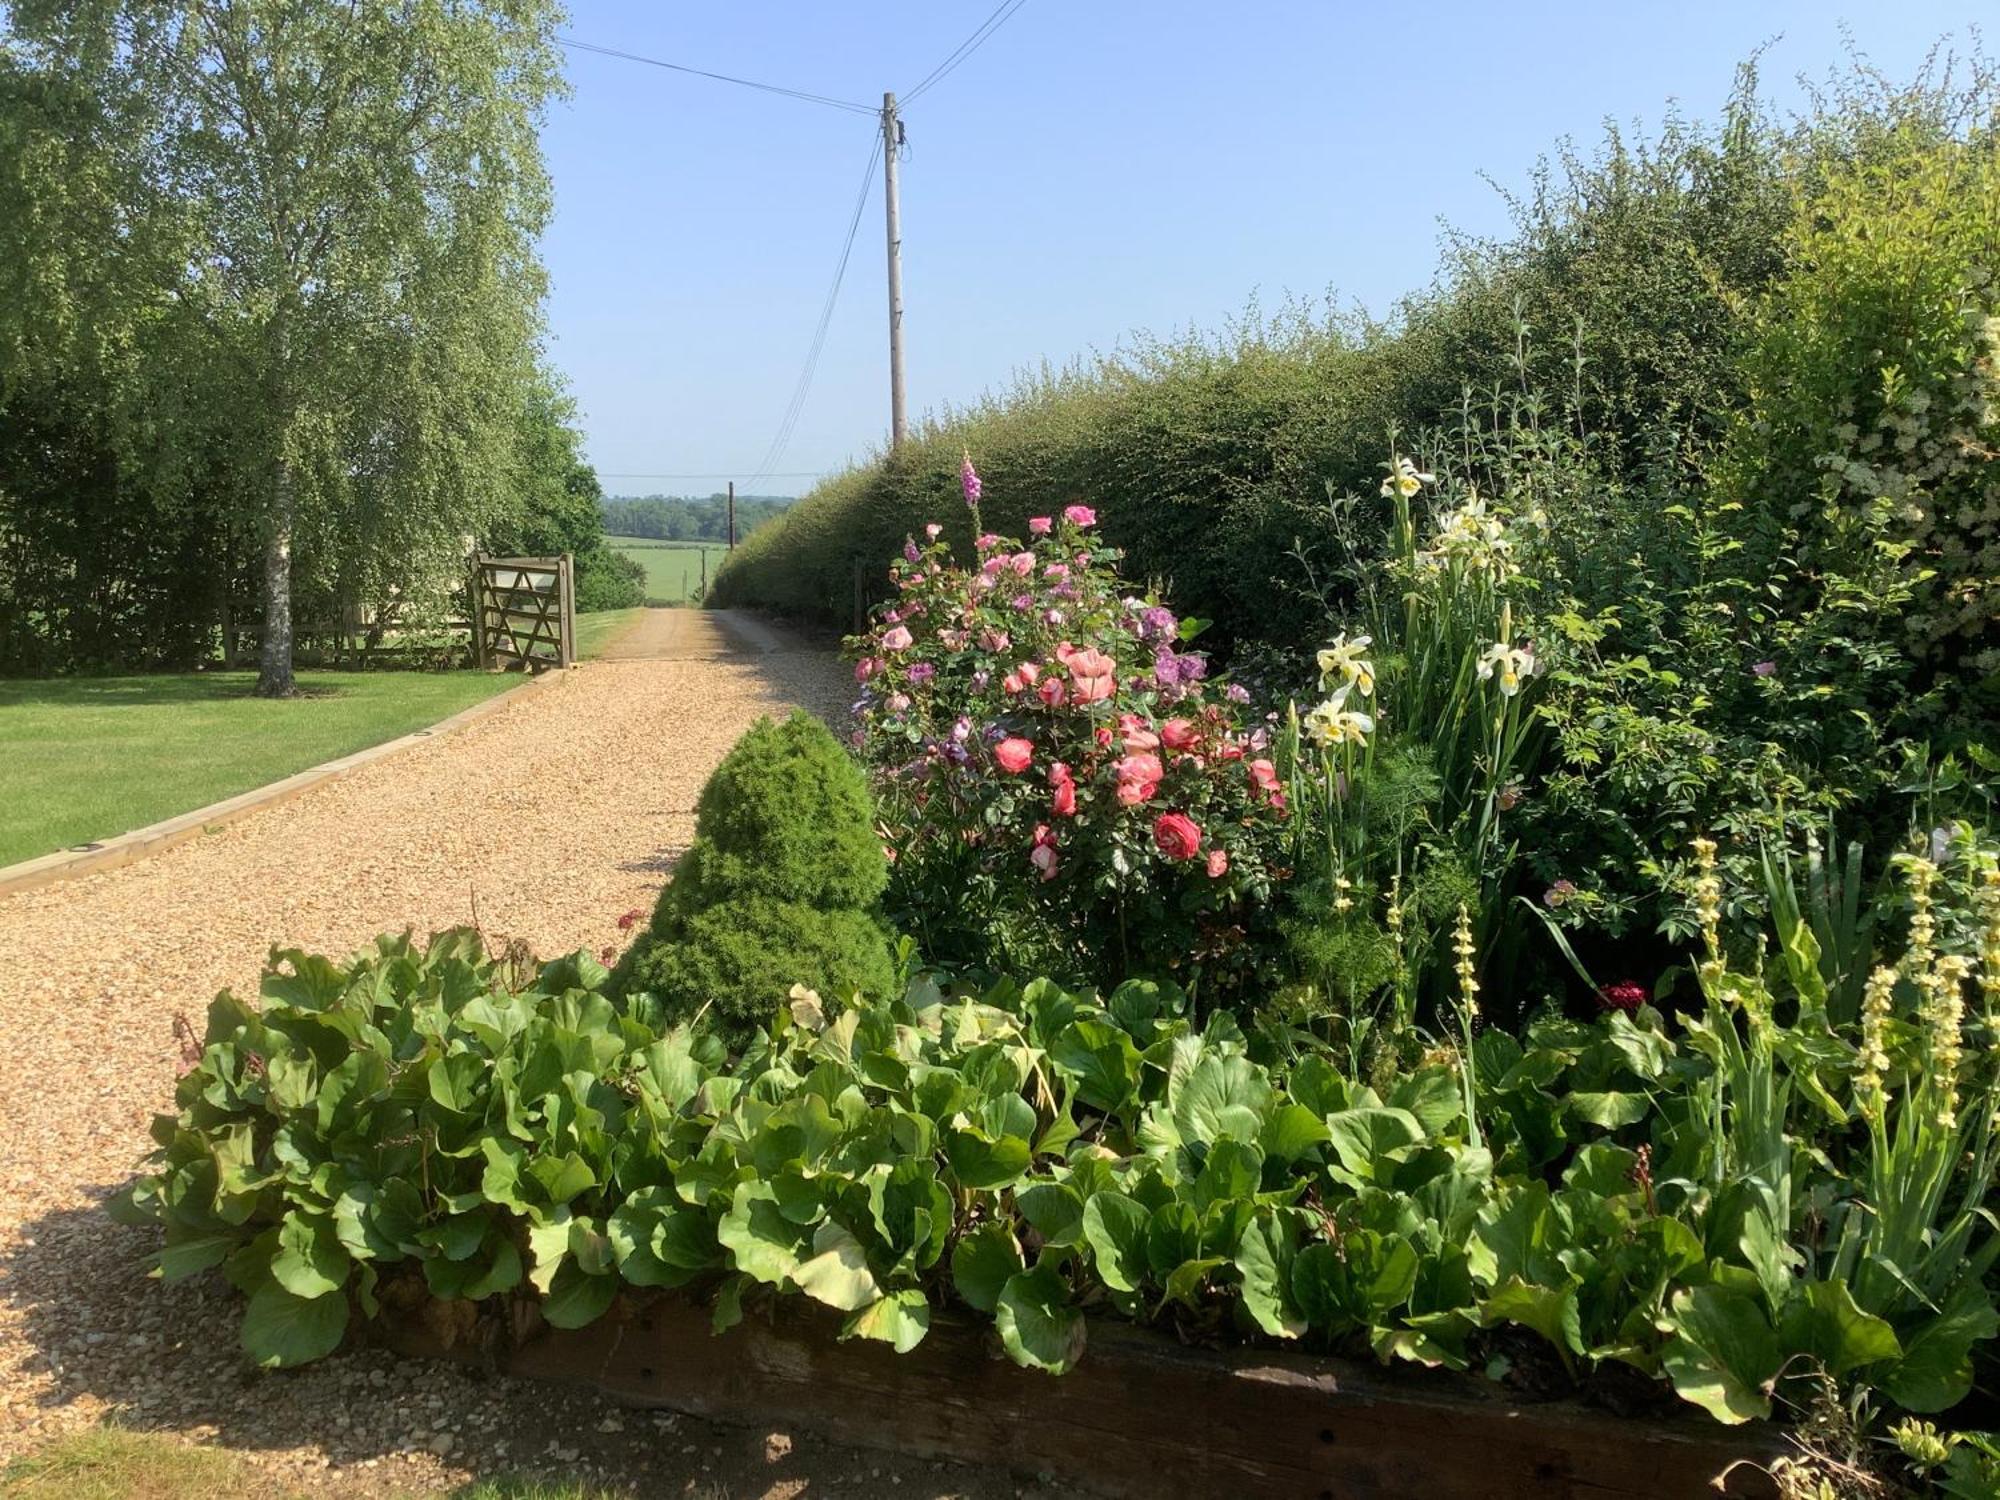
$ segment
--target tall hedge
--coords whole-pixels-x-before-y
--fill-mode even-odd
[[[1740,354],[1749,332],[1746,309],[1782,272],[1796,176],[1848,151],[1871,111],[1836,99],[1807,123],[1777,122],[1758,102],[1749,69],[1720,122],[1708,126],[1673,119],[1649,142],[1612,132],[1591,158],[1566,150],[1537,167],[1528,192],[1511,200],[1515,230],[1500,241],[1449,236],[1436,284],[1402,303],[1386,321],[1292,309],[1277,317],[1251,316],[1218,336],[1139,341],[1118,355],[1021,379],[1012,390],[922,423],[905,448],[827,481],[737,551],[716,579],[716,600],[849,624],[857,601],[882,597],[885,560],[927,520],[968,531],[955,473],[968,448],[986,480],[986,521],[1002,531],[1086,497],[1134,573],[1161,582],[1184,612],[1216,620],[1221,638],[1292,644],[1319,632],[1325,613],[1319,586],[1338,560],[1327,520],[1327,493],[1373,493],[1394,428],[1408,444],[1496,390],[1552,389],[1587,409],[1602,462],[1615,467],[1656,460],[1664,431],[1692,465],[1721,438],[1745,395]]]

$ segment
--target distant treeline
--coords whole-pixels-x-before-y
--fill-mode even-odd
[[[605,498],[601,503],[605,532],[614,535],[680,541],[728,541],[728,503],[726,495],[718,493],[703,497],[659,496]],[[737,540],[783,512],[794,503],[794,497],[738,495],[735,504]]]

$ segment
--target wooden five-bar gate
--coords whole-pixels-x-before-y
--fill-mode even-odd
[[[480,668],[515,666],[528,670],[573,665],[575,649],[573,557],[569,554],[553,557],[492,557],[475,553],[471,576],[471,626],[475,661]]]

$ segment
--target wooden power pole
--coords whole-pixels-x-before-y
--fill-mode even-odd
[[[727,525],[728,550],[733,552],[736,538],[735,517],[735,502],[734,481],[728,482]]]
[[[890,345],[890,380],[892,415],[892,449],[901,447],[907,436],[904,363],[902,334],[903,312],[900,261],[900,233],[898,157],[903,135],[894,92],[885,92],[881,115],[884,138],[884,169]]]

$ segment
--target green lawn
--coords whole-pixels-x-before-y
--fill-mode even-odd
[[[659,604],[679,604],[693,601],[699,591],[702,575],[702,558],[705,553],[710,582],[729,549],[721,543],[674,542],[651,539],[611,536],[606,539],[613,549],[638,561],[646,571],[647,602]]]
[[[643,611],[641,607],[627,609],[598,611],[575,616],[576,653],[578,660],[588,660],[600,654],[610,641],[635,621]]]
[[[0,865],[103,839],[200,807],[437,722],[520,681],[519,675],[470,672],[304,672],[299,673],[302,697],[277,703],[252,697],[253,672],[0,681]]]

